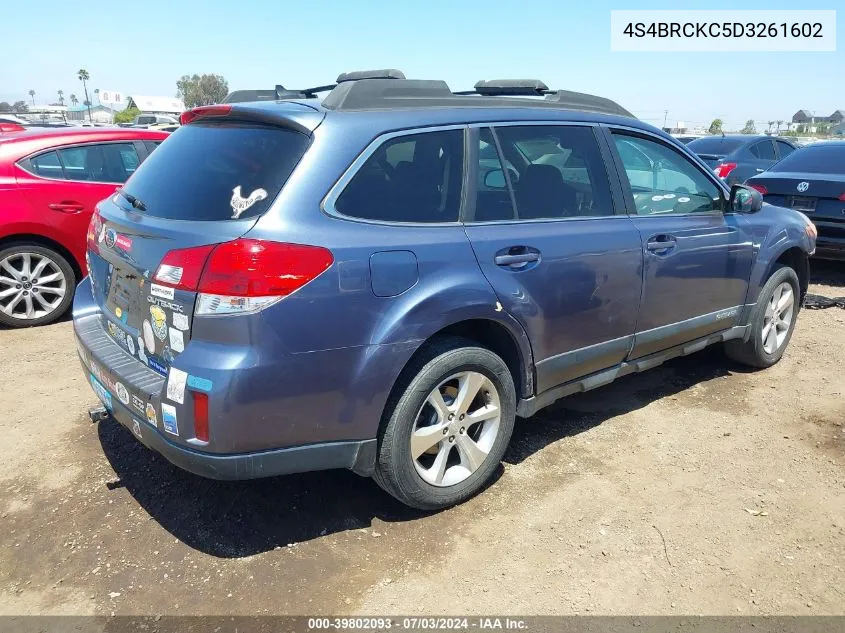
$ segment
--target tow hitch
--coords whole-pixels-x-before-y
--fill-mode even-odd
[[[109,412],[104,406],[97,406],[89,409],[88,414],[92,423],[98,423],[107,419],[111,416]]]

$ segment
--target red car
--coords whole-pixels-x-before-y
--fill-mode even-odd
[[[160,131],[116,127],[112,128],[35,128],[0,131],[0,324],[16,327],[41,325],[58,319],[71,305],[76,284],[87,274],[85,256],[87,227],[96,203],[114,193],[168,134]]]

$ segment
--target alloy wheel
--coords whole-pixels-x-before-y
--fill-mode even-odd
[[[768,354],[774,354],[783,344],[787,337],[794,314],[795,302],[795,297],[791,283],[784,282],[776,287],[765,310],[761,335],[764,351]]]
[[[67,279],[56,261],[43,254],[26,252],[19,252],[8,255],[0,261],[0,310],[9,317],[21,320],[31,320],[44,317],[54,312],[60,305],[67,291]]]
[[[484,374],[474,371],[465,371],[450,376],[431,391],[416,417],[410,440],[411,455],[416,471],[424,481],[434,486],[445,487],[460,483],[470,476],[484,463],[496,440],[501,422],[501,407],[499,394],[493,382]]]

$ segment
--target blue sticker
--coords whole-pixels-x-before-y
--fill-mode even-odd
[[[164,431],[173,435],[178,435],[178,428],[176,412],[174,406],[163,403],[161,406]]]
[[[191,375],[188,376],[187,382],[187,386],[194,389],[207,392],[211,391],[213,387],[213,384],[211,380]]]
[[[110,410],[112,409],[112,396],[93,374],[89,374],[91,385],[97,395],[106,407]]]
[[[168,372],[168,368],[163,364],[159,360],[152,356],[148,356],[149,366],[155,371],[163,376],[167,376]]]

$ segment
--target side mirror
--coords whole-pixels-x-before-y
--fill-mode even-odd
[[[486,174],[484,181],[485,187],[492,189],[506,189],[506,181],[504,171],[501,169],[493,169]]]
[[[763,198],[760,192],[750,187],[744,185],[736,184],[732,186],[730,194],[729,207],[732,212],[739,213],[754,213],[761,210],[763,203]]]

